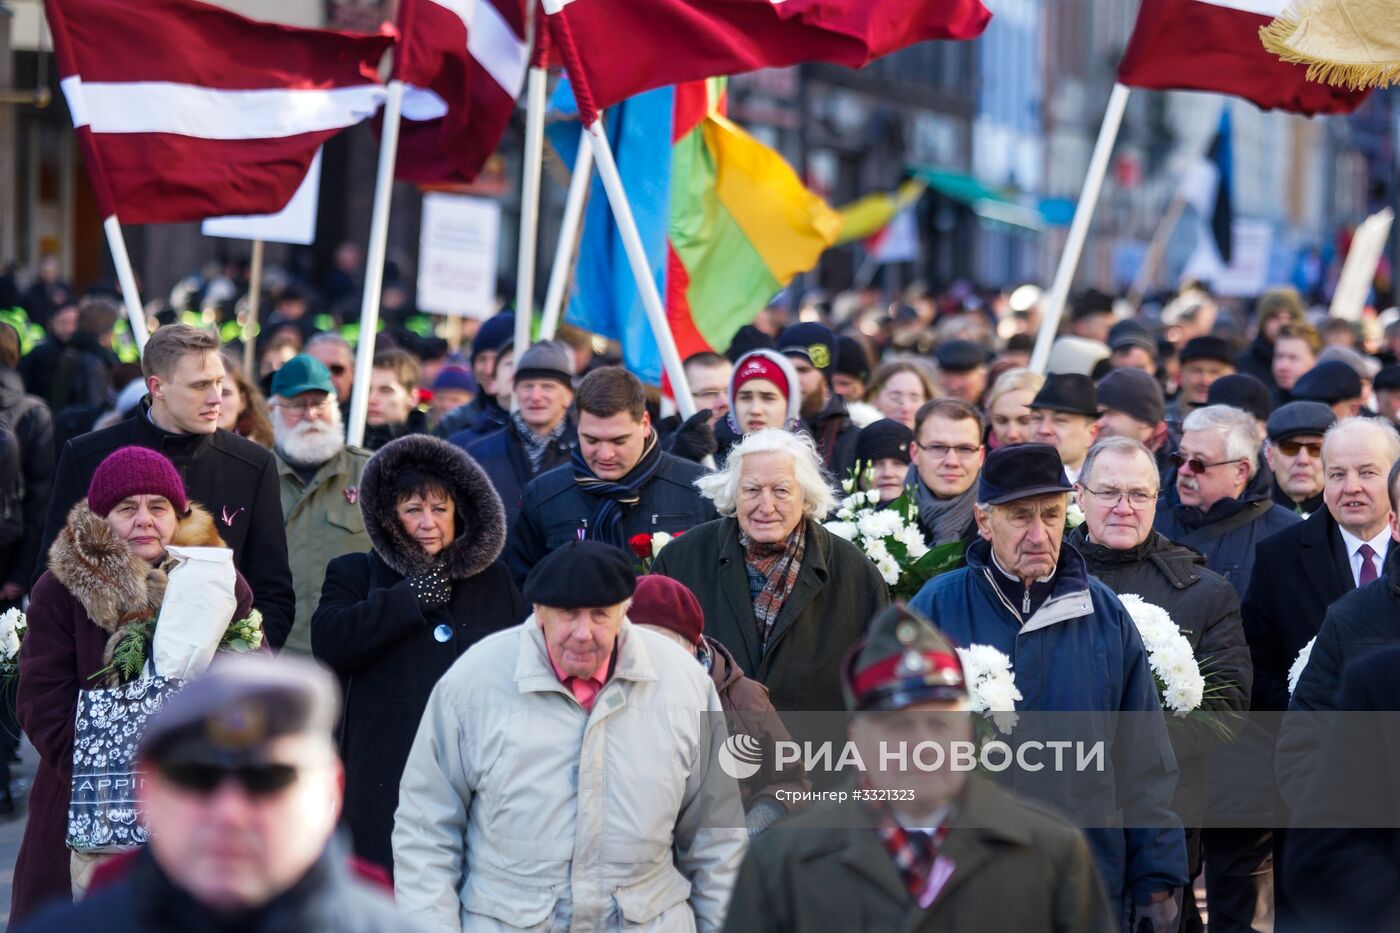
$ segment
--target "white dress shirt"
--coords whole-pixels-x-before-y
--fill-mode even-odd
[[[1388,525],[1376,536],[1368,541],[1364,541],[1339,526],[1344,543],[1354,584],[1360,586],[1360,576],[1364,560],[1359,551],[1363,544],[1369,544],[1375,553],[1372,559],[1379,577],[1384,574],[1383,565],[1391,543],[1391,535]]]

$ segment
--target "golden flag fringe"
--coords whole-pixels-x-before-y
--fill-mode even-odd
[[[1307,78],[1312,81],[1356,90],[1400,84],[1400,25],[1393,0],[1301,0],[1259,32],[1264,47],[1283,61],[1307,65]]]

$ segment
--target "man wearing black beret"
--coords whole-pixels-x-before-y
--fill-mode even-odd
[[[564,916],[570,928],[615,929],[636,920],[638,908],[654,928],[718,929],[747,843],[737,782],[717,764],[725,736],[722,706],[707,671],[663,635],[630,625],[625,616],[636,585],[631,561],[619,549],[584,540],[556,548],[532,569],[523,591],[535,612],[525,623],[477,642],[439,682],[425,711],[400,787],[394,835],[395,895],[400,910],[438,930],[461,930],[465,911],[485,925],[507,917],[511,926],[542,928]]]
[[[871,372],[870,357],[863,345],[856,338],[846,335],[837,338],[837,345],[835,369],[833,376],[833,391],[846,402],[859,401],[864,397]]]
[[[1392,364],[1381,369],[1372,382],[1379,414],[1395,423],[1400,423],[1400,364]]]
[[[962,400],[971,404],[979,404],[987,388],[988,374],[988,357],[986,351],[976,343],[966,340],[954,340],[939,346],[934,354],[938,367],[936,383],[945,396]]]
[[[1294,385],[1290,394],[1292,400],[1316,401],[1328,405],[1340,420],[1361,414],[1363,388],[1360,376],[1352,367],[1341,361],[1328,361],[1319,363],[1300,377]]]

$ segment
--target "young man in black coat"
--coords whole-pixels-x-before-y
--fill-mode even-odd
[[[262,613],[266,638],[273,649],[282,646],[294,619],[295,598],[287,552],[276,462],[271,452],[218,426],[224,370],[217,335],[185,325],[167,325],[152,333],[143,352],[143,368],[150,395],[134,418],[68,441],[60,456],[34,578],[45,570],[49,545],[64,526],[70,508],[84,497],[94,470],[108,454],[121,447],[140,446],[159,451],[177,466],[190,496],[214,515],[218,532],[233,553],[234,563],[254,592],[254,606]]]
[[[706,472],[700,466],[662,451],[645,406],[645,394],[639,379],[619,366],[597,368],[578,385],[577,398],[579,444],[570,463],[538,476],[525,488],[520,513],[509,532],[508,562],[518,585],[522,585],[531,568],[553,549],[576,539],[597,540],[627,551],[632,536],[660,532],[675,534],[718,517],[711,501],[701,496],[693,482]]]

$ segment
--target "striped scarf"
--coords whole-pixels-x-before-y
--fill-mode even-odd
[[[615,482],[596,477],[584,458],[581,445],[574,448],[572,455],[572,468],[575,481],[582,490],[601,500],[588,526],[586,538],[627,550],[627,543],[621,527],[624,507],[634,507],[640,502],[642,489],[654,476],[662,460],[656,433],[653,429],[647,438],[643,452],[636,465],[623,477]]]
[[[806,538],[806,523],[804,519],[785,541],[769,544],[754,542],[745,534],[741,534],[740,543],[744,546],[746,566],[763,581],[754,599],[753,607],[760,643],[760,657],[766,654],[771,633],[784,605],[794,588],[805,552]]]

